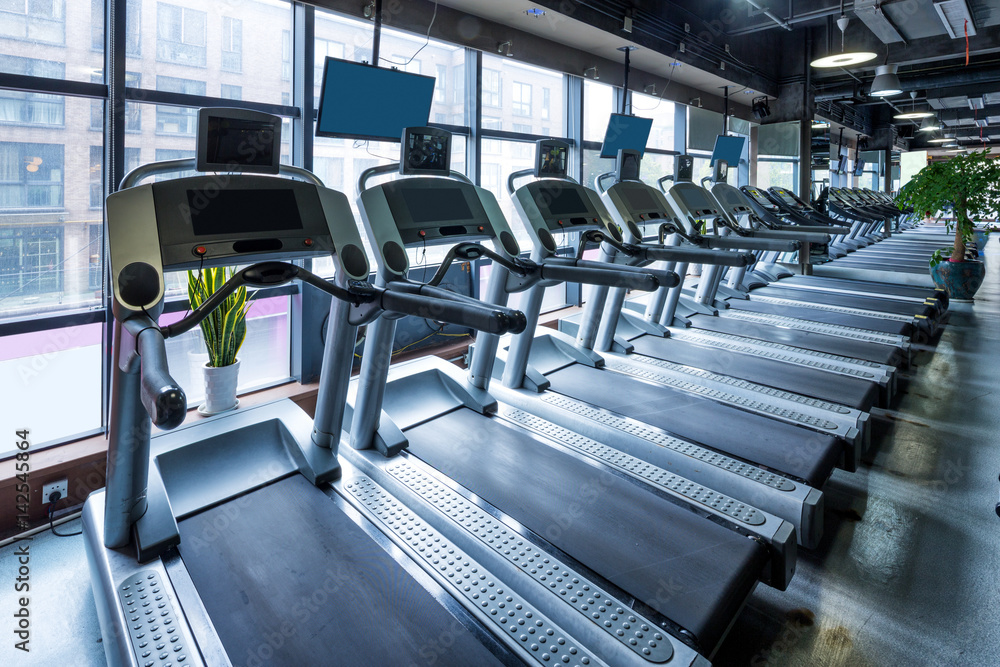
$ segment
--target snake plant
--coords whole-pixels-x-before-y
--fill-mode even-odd
[[[245,286],[241,286],[226,298],[224,302],[205,318],[200,324],[208,354],[210,367],[219,367],[231,365],[236,361],[237,355],[246,337],[246,314],[250,307]],[[188,272],[188,290],[191,309],[196,308],[222,287],[225,282],[235,274],[235,270],[227,267],[217,267]]]

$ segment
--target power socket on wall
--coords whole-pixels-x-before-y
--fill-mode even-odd
[[[58,499],[65,499],[68,495],[68,479],[62,479],[43,484],[42,491],[43,503],[47,504],[51,502],[50,497],[51,499],[53,493],[58,492],[59,496]]]

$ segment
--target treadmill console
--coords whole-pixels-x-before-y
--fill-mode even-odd
[[[276,175],[279,171],[281,123],[280,117],[256,111],[226,108],[201,108],[199,112],[196,160],[196,170],[200,172],[225,172],[260,173]]]
[[[347,198],[340,193],[305,182],[262,176],[231,176],[225,188],[220,188],[216,177],[196,176],[137,186],[112,194],[107,201],[109,235],[116,240],[109,248],[114,296],[119,305],[136,312],[153,307],[163,295],[163,272],[275,260],[284,261],[334,255],[335,265],[351,279],[364,280],[369,276],[368,262]],[[152,289],[158,275],[160,288],[157,294]]]
[[[779,199],[783,203],[790,208],[794,210],[803,210],[806,208],[801,201],[792,193],[785,188],[777,187],[772,187],[768,190]]]
[[[728,163],[724,160],[718,159],[715,163],[713,170],[712,181],[715,183],[725,183],[728,179]]]
[[[773,213],[777,213],[777,206],[767,195],[765,191],[754,186],[742,186],[742,191],[750,197],[754,203],[755,203],[765,210]]]
[[[474,186],[450,179],[401,179],[385,183],[381,187],[401,238],[405,246],[454,242],[455,237],[491,239],[495,237],[494,229]]]
[[[639,150],[625,149],[619,149],[616,158],[616,166],[615,173],[618,181],[638,181],[640,172],[641,160],[641,154]]]
[[[734,218],[738,216],[750,213],[751,209],[745,196],[741,193],[739,189],[724,182],[719,182],[714,185],[712,189],[712,194],[725,211]]]
[[[720,214],[718,204],[707,191],[691,182],[679,182],[669,189],[669,196],[696,219],[714,218]]]
[[[609,188],[607,194],[631,235],[639,242],[645,237],[641,226],[651,223],[661,224],[672,221],[678,223],[676,215],[667,202],[664,196],[656,189],[640,181],[622,181]]]

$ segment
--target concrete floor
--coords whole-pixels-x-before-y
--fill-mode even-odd
[[[1000,665],[1000,521],[995,513],[1000,462],[1000,242],[992,238],[987,249],[987,279],[973,304],[953,304],[950,322],[935,349],[921,352],[897,408],[874,416],[886,434],[874,446],[865,465],[856,474],[837,472],[827,486],[827,531],[821,547],[813,552],[800,552],[798,570],[787,592],[760,586],[713,661],[715,665],[873,666],[878,665]],[[17,567],[13,545],[0,550],[0,665],[102,665],[104,658],[81,537],[57,538],[46,531],[31,541],[31,654],[13,650],[12,585]],[[62,532],[76,530],[78,520],[59,527]]]

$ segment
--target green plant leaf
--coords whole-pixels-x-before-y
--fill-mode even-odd
[[[246,336],[246,316],[250,306],[246,288],[241,286],[231,294],[199,324],[209,356],[209,365],[215,367],[230,365],[234,363]],[[195,309],[218,291],[227,281],[235,275],[235,269],[224,267],[217,267],[188,272],[188,289],[190,308]]]

